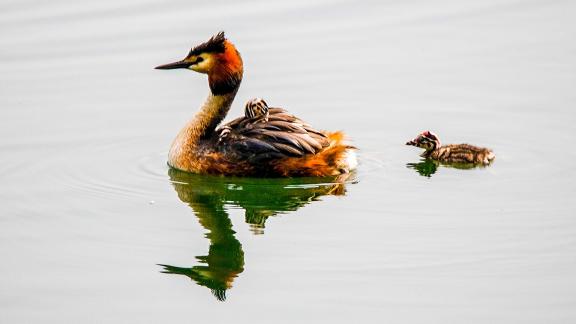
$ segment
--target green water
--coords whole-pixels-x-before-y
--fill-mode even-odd
[[[232,286],[233,281],[244,269],[244,252],[241,244],[236,238],[227,209],[233,207],[239,208],[244,211],[244,221],[255,235],[263,235],[267,218],[293,212],[308,204],[318,200],[324,195],[344,195],[346,182],[351,180],[354,175],[347,175],[345,179],[323,179],[313,178],[291,179],[227,178],[191,174],[171,169],[169,175],[180,200],[189,205],[201,225],[207,232],[206,237],[210,242],[208,256],[196,256],[197,262],[203,264],[187,268],[168,265],[162,265],[165,273],[178,274],[188,276],[197,283],[210,289],[219,300],[225,300],[225,291]]]

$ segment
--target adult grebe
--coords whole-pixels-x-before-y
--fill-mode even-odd
[[[170,148],[168,162],[170,166],[185,171],[199,173],[244,176],[332,176],[350,172],[357,165],[354,148],[344,143],[343,134],[339,132],[325,132],[316,130],[300,119],[279,108],[268,108],[267,119],[241,117],[217,128],[228,112],[240,85],[243,73],[243,64],[239,53],[231,42],[226,39],[224,33],[220,32],[212,37],[208,41],[193,48],[183,60],[159,66],[155,69],[175,69],[182,68],[208,74],[210,93],[207,99],[193,119],[188,122],[178,134]]]
[[[493,152],[489,149],[466,144],[455,144],[441,145],[439,138],[435,133],[429,131],[425,131],[412,140],[407,142],[406,145],[410,145],[426,149],[420,156],[445,163],[460,163],[467,164],[488,165],[494,160],[495,156]]]

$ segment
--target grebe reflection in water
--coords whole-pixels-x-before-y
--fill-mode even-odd
[[[217,299],[222,301],[226,299],[226,291],[231,287],[235,278],[244,271],[244,251],[233,230],[227,207],[231,205],[241,207],[245,212],[245,219],[254,234],[263,234],[266,220],[271,216],[292,212],[326,195],[345,195],[345,183],[350,181],[355,174],[348,174],[334,178],[279,178],[275,179],[231,178],[187,173],[174,169],[169,169],[169,175],[180,200],[189,205],[201,224],[207,231],[206,236],[210,242],[208,255],[195,257],[200,265],[184,267],[162,264],[164,273],[183,275],[188,277],[200,285],[209,288]]]

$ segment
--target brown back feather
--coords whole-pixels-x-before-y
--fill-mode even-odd
[[[443,162],[456,163],[483,163],[492,151],[488,149],[467,144],[451,144],[449,145],[445,145],[431,152],[431,157],[438,160]]]
[[[218,133],[220,135],[219,142],[223,143],[223,147],[231,147],[237,150],[240,155],[244,158],[253,159],[259,159],[263,157],[276,158],[280,155],[287,157],[299,157],[311,154],[316,154],[329,146],[330,142],[325,134],[315,129],[300,119],[280,108],[270,108],[268,121],[243,117],[238,118],[223,126]],[[228,129],[224,133],[223,129]],[[226,132],[226,136],[222,135]]]

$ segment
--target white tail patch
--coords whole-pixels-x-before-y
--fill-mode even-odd
[[[348,170],[351,171],[357,168],[358,164],[357,155],[354,149],[349,149],[345,151],[343,161],[347,166]]]

